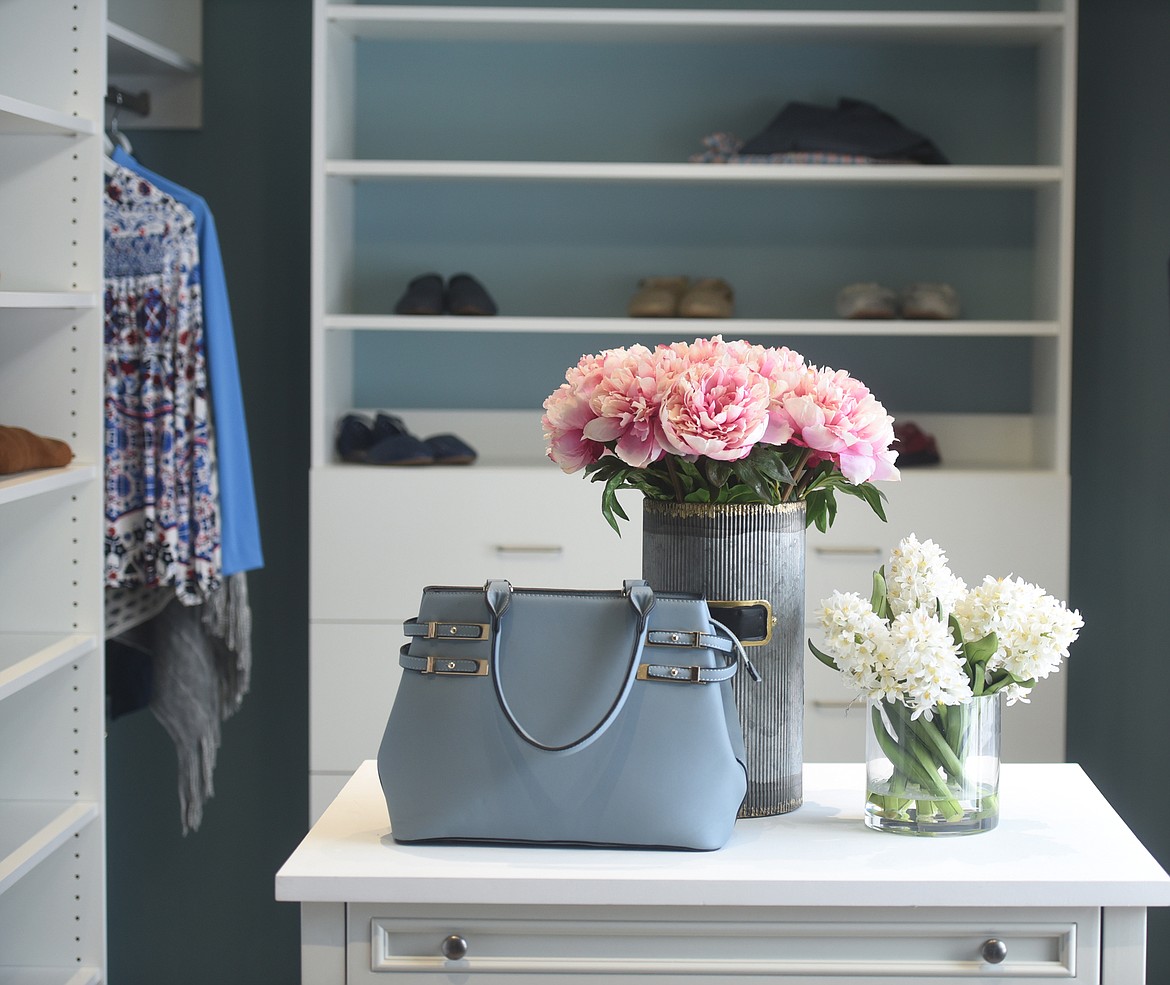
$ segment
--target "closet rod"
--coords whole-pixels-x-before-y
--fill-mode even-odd
[[[150,114],[150,93],[146,90],[136,94],[128,92],[114,85],[109,85],[105,97],[105,102],[114,106],[118,109],[125,109],[144,117]]]

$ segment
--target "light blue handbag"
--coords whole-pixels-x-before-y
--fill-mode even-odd
[[[410,641],[401,651],[402,677],[379,751],[378,770],[397,842],[451,841],[712,850],[722,847],[730,836],[746,787],[743,740],[729,682],[741,661],[753,672],[737,639],[711,617],[706,602],[698,596],[655,593],[644,581],[627,582],[621,592],[513,588],[507,581],[489,581],[484,588],[430,587],[424,589],[419,616],[404,625]]]

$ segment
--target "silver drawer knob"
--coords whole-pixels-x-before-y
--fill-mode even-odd
[[[441,947],[442,954],[449,960],[455,961],[463,959],[466,955],[468,951],[468,944],[465,938],[457,934],[452,934],[443,940]]]
[[[1008,950],[1007,945],[1003,940],[992,938],[985,941],[981,949],[981,953],[985,962],[992,964],[997,964],[1001,963],[1006,959]]]

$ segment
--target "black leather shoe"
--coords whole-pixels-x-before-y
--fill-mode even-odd
[[[417,277],[410,281],[405,292],[395,305],[395,313],[402,315],[439,315],[443,313],[444,299],[443,281],[440,275],[432,272]]]
[[[497,314],[497,306],[484,287],[473,277],[463,272],[452,276],[448,283],[446,295],[446,310],[453,315],[480,316],[491,316]]]

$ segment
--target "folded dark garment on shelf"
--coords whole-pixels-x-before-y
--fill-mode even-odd
[[[931,141],[924,136],[903,126],[897,119],[873,105],[856,99],[841,98],[836,107],[824,107],[806,103],[794,102],[787,103],[762,132],[749,140],[739,150],[739,154],[750,155],[810,151],[860,155],[869,157],[906,159],[923,164],[948,164],[948,160]]]
[[[907,159],[869,157],[864,155],[835,153],[820,151],[792,151],[768,154],[747,155],[739,152],[745,141],[729,133],[715,132],[704,137],[702,141],[707,150],[689,156],[689,163],[764,164],[824,164],[861,165],[918,163]]]

